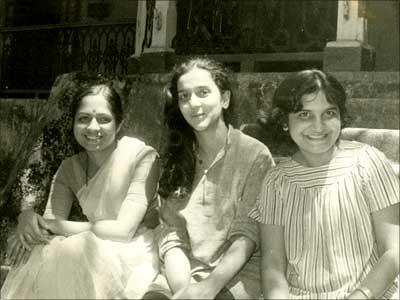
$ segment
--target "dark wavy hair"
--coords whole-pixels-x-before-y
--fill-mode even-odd
[[[228,108],[223,110],[223,119],[226,125],[234,123],[234,116],[233,112],[234,106],[234,101],[231,88],[230,71],[221,64],[213,60],[206,58],[192,58],[182,63],[175,66],[172,72],[172,78],[169,87],[165,89],[166,101],[164,111],[164,118],[168,133],[166,146],[162,156],[163,160],[163,171],[160,179],[159,188],[159,194],[165,198],[173,194],[180,196],[184,196],[191,192],[195,171],[195,156],[194,152],[195,136],[193,129],[185,120],[179,108],[177,86],[181,76],[196,68],[208,71],[218,88],[221,94],[227,91],[231,92],[230,104]]]
[[[345,128],[351,119],[347,114],[346,105],[346,93],[343,87],[335,77],[329,74],[315,69],[311,69],[298,72],[288,77],[281,82],[274,94],[272,104],[271,113],[261,112],[258,121],[262,126],[264,131],[269,132],[272,138],[270,147],[272,152],[284,155],[292,155],[298,148],[290,136],[289,132],[282,129],[287,126],[289,113],[294,113],[299,111],[303,108],[301,99],[304,95],[314,93],[321,90],[325,95],[328,102],[338,107],[340,114],[341,128]]]
[[[120,125],[123,119],[123,112],[122,101],[120,96],[117,92],[113,86],[112,80],[100,74],[85,74],[84,80],[79,85],[76,92],[71,105],[71,113],[74,118],[83,98],[89,95],[96,95],[101,93],[109,104],[110,106],[110,110],[116,121],[117,128]]]
[[[120,95],[113,86],[113,78],[99,73],[89,72],[80,72],[76,74],[75,82],[76,81],[73,92],[73,98],[70,107],[70,115],[72,119],[71,134],[73,138],[73,126],[76,113],[84,97],[90,95],[96,95],[101,93],[110,106],[110,110],[115,120],[117,129],[122,122],[124,115],[122,100]],[[84,150],[74,139],[73,146],[80,151]]]

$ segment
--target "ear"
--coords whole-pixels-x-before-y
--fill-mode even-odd
[[[124,121],[123,119],[119,125],[116,130],[116,134],[118,134],[120,131],[123,125]]]
[[[223,109],[227,109],[229,106],[230,105],[231,91],[227,90],[226,92],[225,90],[221,96],[221,101]]]

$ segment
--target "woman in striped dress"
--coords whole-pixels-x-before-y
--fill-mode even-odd
[[[389,162],[381,152],[370,146],[356,142],[340,140],[340,132],[346,122],[345,91],[336,78],[317,70],[307,70],[295,74],[284,80],[275,92],[272,113],[265,124],[276,133],[276,138],[281,145],[292,146],[293,154],[271,170],[266,177],[260,199],[249,215],[260,223],[263,257],[261,267],[264,298],[321,299],[370,299],[398,297],[399,251],[399,182]]]

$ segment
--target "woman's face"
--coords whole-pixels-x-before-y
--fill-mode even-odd
[[[195,68],[180,77],[177,83],[178,99],[180,111],[187,122],[196,132],[201,132],[215,128],[220,124],[224,125],[222,111],[229,107],[230,93],[228,90],[222,94],[211,76],[209,71],[199,68]]]
[[[116,138],[116,134],[118,130],[115,119],[110,109],[110,105],[102,93],[92,95],[88,95],[82,98],[81,102],[74,119],[74,135],[77,141],[86,151],[99,152],[106,150],[113,145]]]
[[[340,134],[341,128],[340,112],[337,106],[329,103],[327,100],[324,92],[320,91],[314,93],[305,95],[301,98],[303,107],[299,112],[289,114],[289,132],[291,137],[298,147],[300,152],[307,161],[318,162],[317,164],[328,164]]]

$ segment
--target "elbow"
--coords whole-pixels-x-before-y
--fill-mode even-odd
[[[126,243],[131,241],[136,231],[136,230],[125,228],[122,226],[104,226],[101,224],[96,224],[96,223],[91,226],[91,231],[98,237],[102,239],[115,241],[122,242]]]
[[[400,264],[399,251],[399,247],[395,247],[388,249],[383,253],[382,258],[384,258],[390,266],[391,266],[395,269],[393,270],[397,275],[400,271]]]
[[[132,240],[134,233],[134,232],[127,230],[121,230],[121,232],[119,232],[117,237],[118,241],[128,243],[126,242],[130,242]]]

